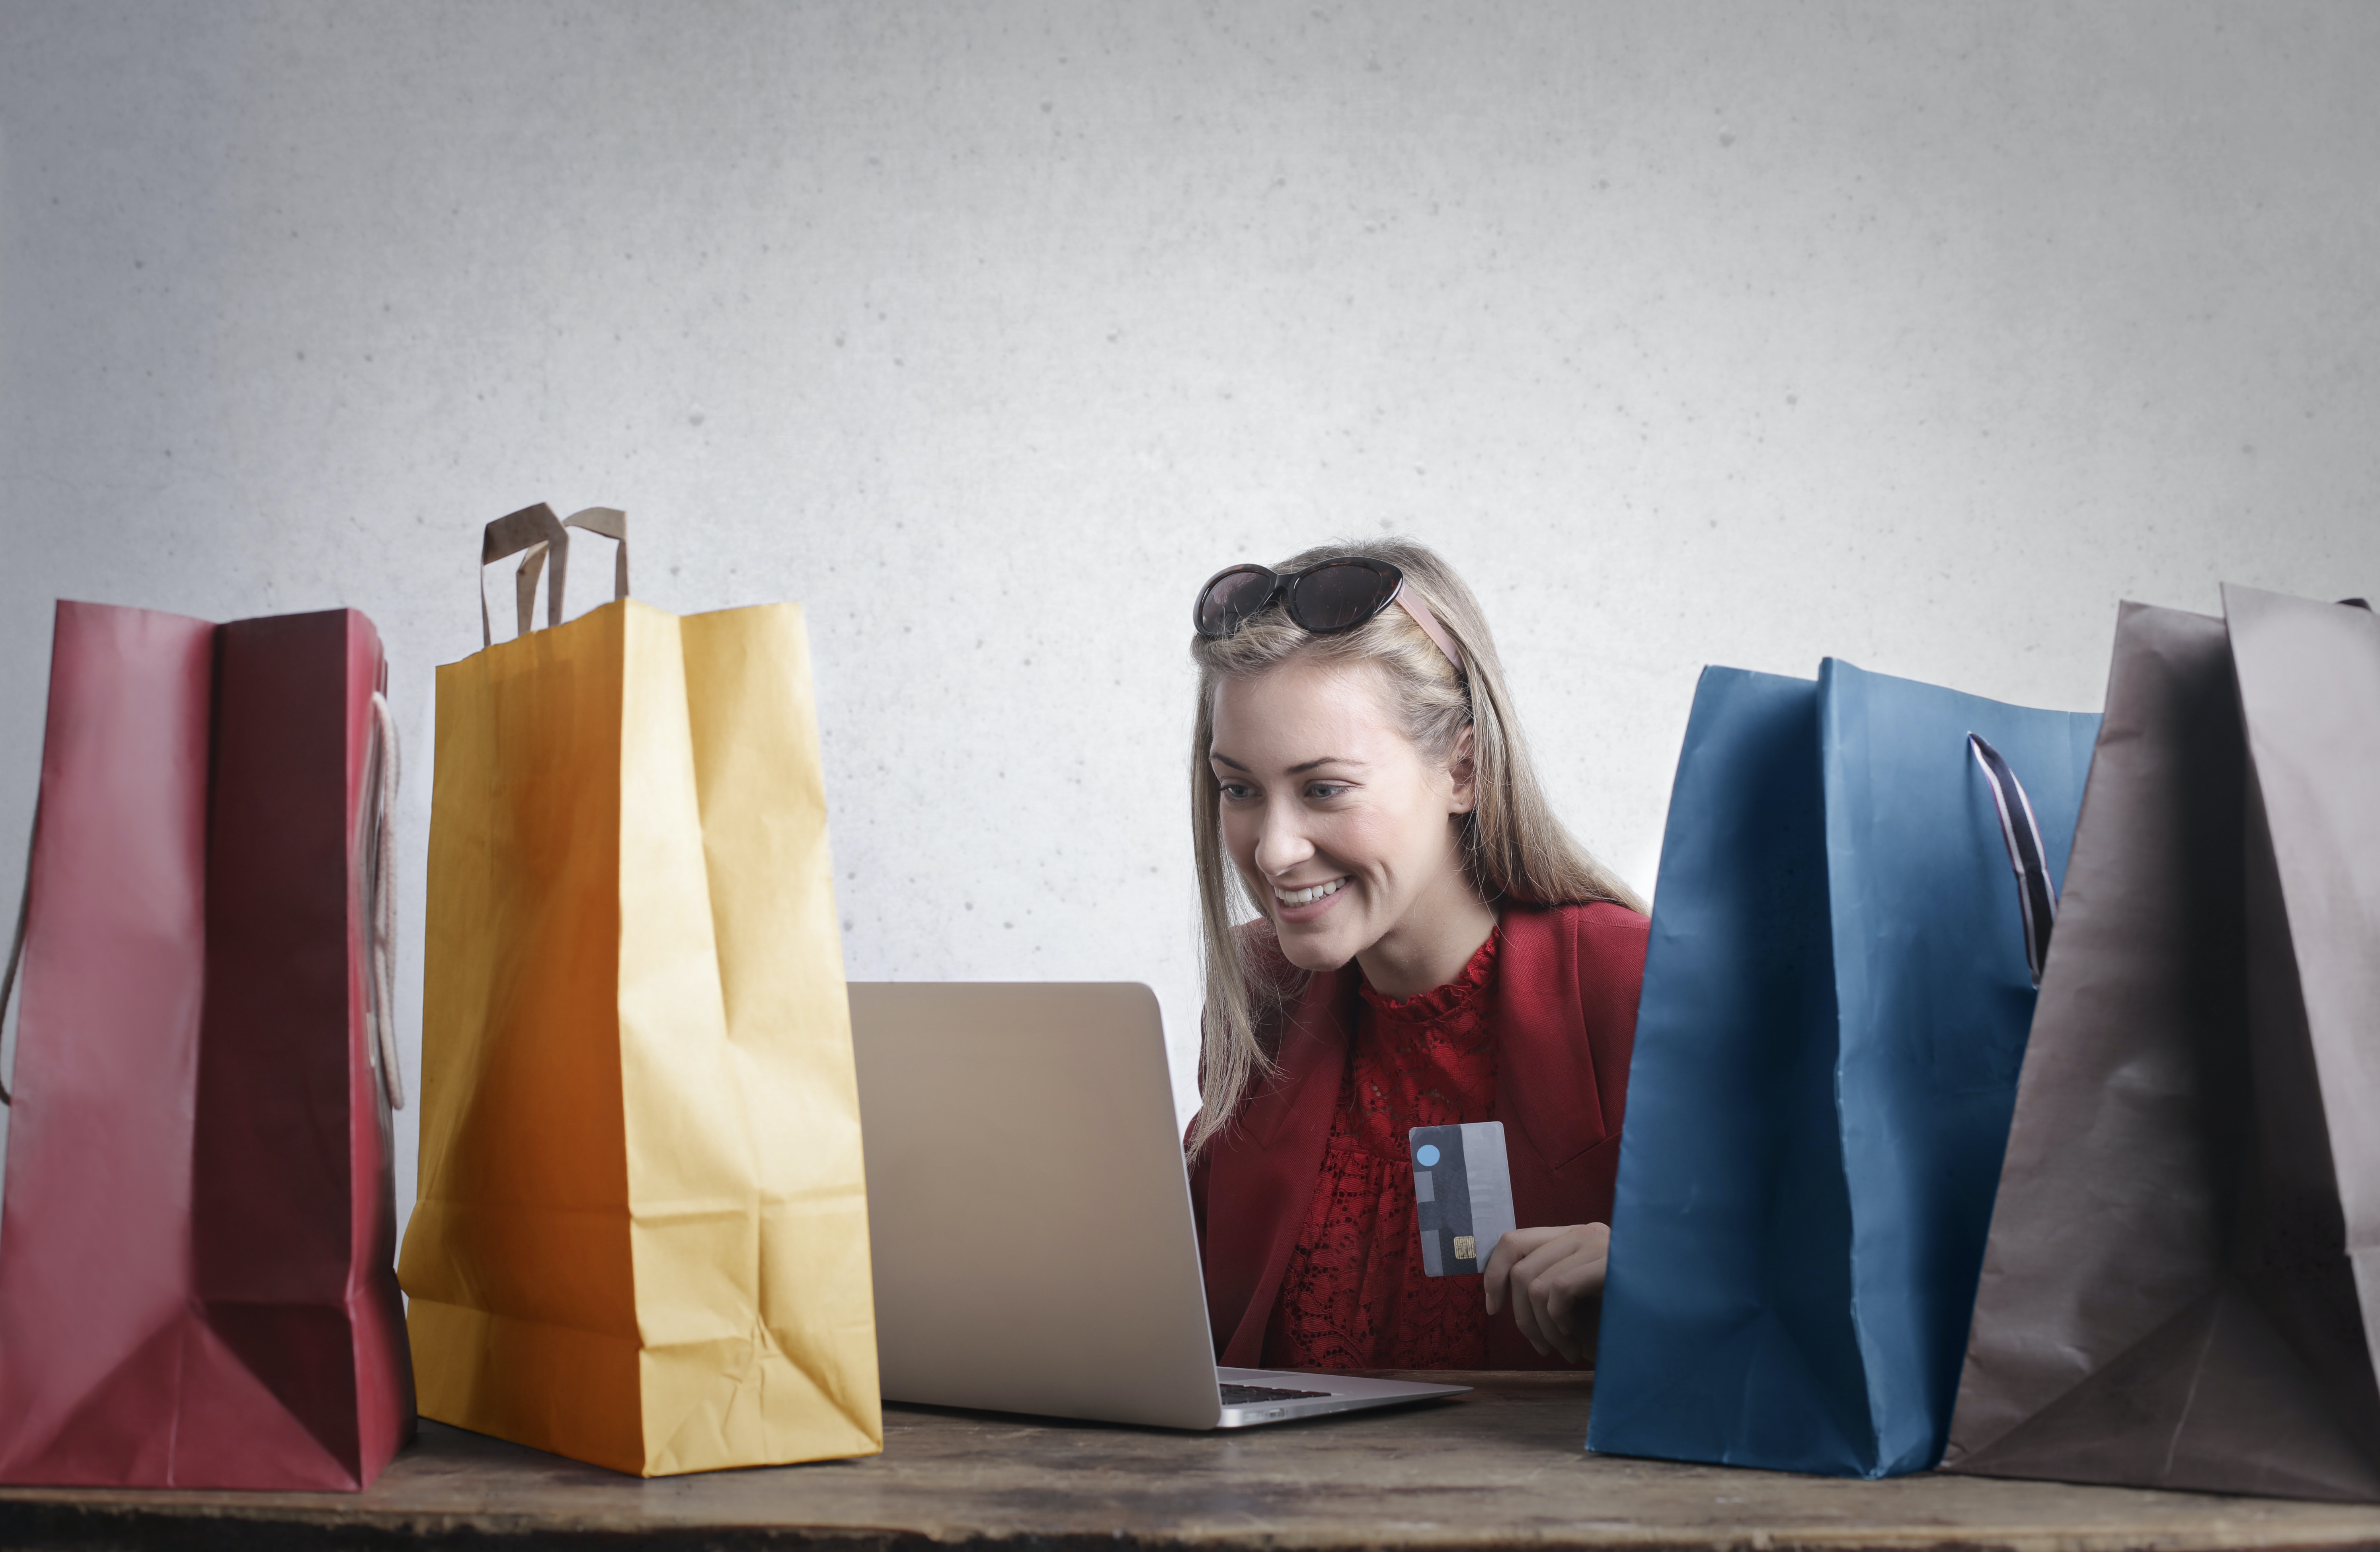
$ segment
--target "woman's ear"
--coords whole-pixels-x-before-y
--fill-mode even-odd
[[[1472,812],[1476,806],[1475,741],[1475,726],[1466,722],[1459,736],[1451,754],[1451,767],[1452,812],[1460,814]]]

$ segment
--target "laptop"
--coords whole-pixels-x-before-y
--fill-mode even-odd
[[[1217,1368],[1157,1000],[1140,984],[853,983],[849,988],[865,1152],[881,1385],[885,1400],[1185,1429],[1237,1427],[1451,1396],[1468,1388],[1315,1374]]]

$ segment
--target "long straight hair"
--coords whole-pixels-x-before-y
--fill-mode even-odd
[[[1210,765],[1216,693],[1226,680],[1256,677],[1293,659],[1378,666],[1406,735],[1429,762],[1451,762],[1465,728],[1473,732],[1474,808],[1460,818],[1460,844],[1471,884],[1488,904],[1616,902],[1642,911],[1645,905],[1621,879],[1594,859],[1555,817],[1537,781],[1484,615],[1472,593],[1445,562],[1418,542],[1392,539],[1313,548],[1278,564],[1286,573],[1334,557],[1357,556],[1393,564],[1458,647],[1464,666],[1459,671],[1402,608],[1390,607],[1357,628],[1326,635],[1310,634],[1291,621],[1278,600],[1221,640],[1194,637],[1191,652],[1199,671],[1191,770],[1191,820],[1200,900],[1205,988],[1200,1077],[1202,1104],[1189,1138],[1193,1158],[1231,1123],[1256,1084],[1274,1072],[1272,1049],[1282,1012],[1306,979],[1281,958],[1269,935],[1243,921],[1263,909],[1224,849],[1220,813],[1220,788]]]

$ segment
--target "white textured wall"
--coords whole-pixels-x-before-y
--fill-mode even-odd
[[[854,976],[1145,978],[1184,1045],[1195,992],[1184,801],[1189,594],[1211,569],[1341,534],[1402,529],[1444,549],[1486,597],[1561,807],[1596,847],[1647,890],[1694,673],[1706,661],[1808,673],[1824,654],[2035,704],[2095,705],[2119,598],[2214,609],[2218,578],[2326,596],[2379,589],[2380,10],[2365,6],[1323,5],[113,4],[0,0],[0,873],[12,898],[35,786],[51,600],[87,597],[223,617],[355,604],[381,624],[416,766],[406,806],[407,998],[417,1008],[431,667],[477,649],[471,571],[480,524],[531,499],[630,510],[640,594],[678,612],[794,598],[811,612],[849,968]]]

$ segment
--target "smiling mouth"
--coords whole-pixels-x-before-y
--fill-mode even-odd
[[[1293,907],[1313,903],[1338,892],[1349,881],[1347,878],[1342,877],[1301,890],[1287,891],[1275,887],[1274,893],[1277,901],[1284,906]]]

